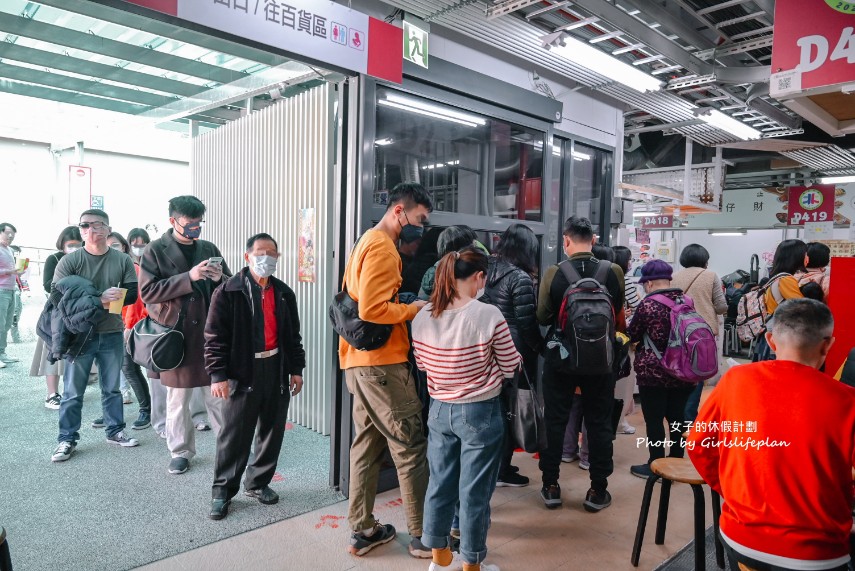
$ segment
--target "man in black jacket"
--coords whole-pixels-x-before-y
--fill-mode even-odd
[[[544,414],[547,427],[547,450],[541,451],[539,465],[542,472],[543,487],[540,494],[547,508],[557,508],[562,504],[558,481],[565,432],[576,387],[580,387],[584,417],[587,429],[590,452],[590,473],[591,485],[583,505],[587,511],[596,512],[610,506],[611,497],[607,490],[607,479],[613,470],[613,449],[611,421],[614,397],[615,374],[595,375],[576,374],[570,375],[562,372],[558,348],[547,350],[544,367],[543,380]],[[569,259],[581,277],[595,277],[600,262],[591,253],[596,240],[591,223],[587,218],[572,216],[565,221],[563,232],[563,248]],[[537,314],[539,324],[550,326],[550,334],[554,331],[565,292],[570,284],[564,274],[557,265],[547,268],[540,286]],[[624,276],[620,266],[612,264],[604,285],[610,295],[615,316],[619,313],[624,303]]]
[[[305,354],[302,344],[295,294],[285,283],[273,277],[279,256],[277,243],[270,235],[262,233],[248,239],[245,257],[248,266],[214,291],[205,329],[205,367],[211,378],[211,390],[214,397],[223,399],[221,428],[217,436],[217,446],[210,518],[216,520],[226,517],[230,501],[239,491],[241,477],[246,469],[245,495],[257,499],[263,504],[276,504],[280,498],[269,486],[275,472],[282,443],[290,397],[299,393],[303,384],[302,371],[305,366]],[[255,442],[253,462],[247,470],[247,465],[254,436]]]

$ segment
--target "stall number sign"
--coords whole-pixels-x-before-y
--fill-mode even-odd
[[[793,226],[802,226],[807,222],[824,222],[833,221],[834,207],[834,185],[814,185],[809,187],[790,187],[788,205],[788,225]]]
[[[656,229],[673,228],[674,224],[673,216],[669,215],[657,215],[653,216],[646,216],[642,218],[642,229]]]
[[[775,5],[774,40],[771,67],[772,73],[769,92],[775,97],[805,90],[855,81],[855,6],[855,1],[827,0],[778,0]]]

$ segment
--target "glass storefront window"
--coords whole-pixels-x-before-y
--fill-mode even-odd
[[[612,153],[601,149],[579,143],[565,145],[565,158],[568,164],[572,164],[572,176],[570,188],[570,197],[565,203],[569,205],[569,213],[589,218],[594,226],[595,233],[602,238],[602,225],[604,220],[603,203],[605,194],[611,192],[612,186]]]
[[[420,182],[432,193],[435,211],[537,221],[542,220],[542,194],[544,133],[390,89],[380,88],[377,95],[377,118],[375,146],[375,204],[385,204],[390,190],[399,182]]]

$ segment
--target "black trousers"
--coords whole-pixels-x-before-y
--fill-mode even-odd
[[[742,563],[753,570],[758,571],[793,571],[792,569],[761,562],[741,554],[734,550],[727,542],[723,542],[725,552],[727,556],[730,569],[737,570],[739,569],[738,563]],[[847,571],[851,568],[848,563],[840,566],[832,567],[827,568],[825,571]]]
[[[606,490],[608,484],[607,479],[613,472],[613,442],[612,413],[614,405],[615,374],[601,375],[570,375],[559,372],[554,356],[547,356],[544,367],[542,392],[545,404],[544,412],[547,434],[547,449],[541,452],[539,464],[544,486],[558,483],[565,433],[576,388],[581,387],[582,408],[588,435],[591,486],[598,492]]]
[[[218,434],[212,497],[216,499],[230,499],[238,493],[242,476],[246,470],[244,485],[245,490],[257,490],[269,485],[275,473],[284,436],[287,413],[290,400],[289,389],[280,380],[280,354],[263,359],[256,359],[254,384],[251,391],[236,390],[225,402],[222,411],[222,425]],[[248,467],[252,445],[254,440],[254,457]]]
[[[667,420],[668,424],[668,431],[669,457],[683,458],[685,450],[685,445],[682,439],[682,434],[686,431],[685,418],[685,412],[686,404],[690,396],[695,389],[694,385],[686,383],[685,386],[670,388],[639,386],[639,395],[646,427],[648,441],[649,463],[657,459],[665,457],[665,447],[666,433],[663,422]]]
[[[151,399],[148,381],[142,373],[141,368],[138,364],[134,362],[125,345],[125,350],[122,365],[122,370],[137,399],[140,412],[145,412],[150,413],[151,409]]]

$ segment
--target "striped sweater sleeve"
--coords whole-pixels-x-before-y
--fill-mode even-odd
[[[513,377],[517,368],[521,362],[521,357],[514,345],[506,320],[503,318],[496,324],[492,338],[492,346],[496,361],[504,377]]]
[[[631,309],[636,309],[639,305],[641,303],[641,299],[638,293],[638,289],[636,285],[632,281],[629,276],[625,276],[625,282],[626,302],[627,306]]]

